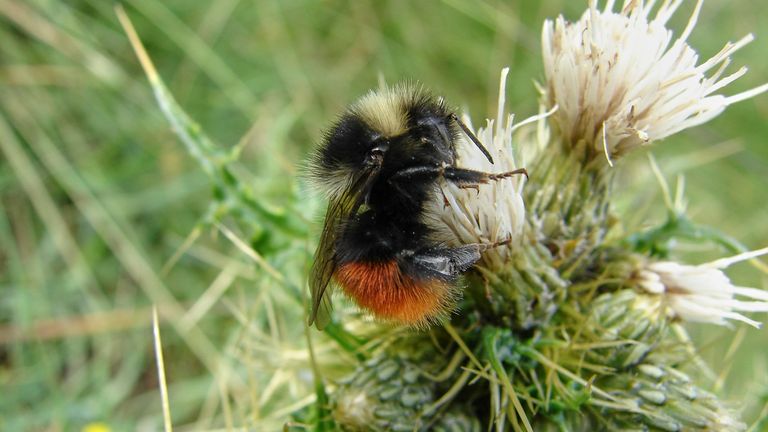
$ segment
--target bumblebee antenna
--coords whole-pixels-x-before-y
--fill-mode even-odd
[[[490,153],[483,145],[470,129],[461,121],[455,113],[450,113],[449,118],[453,120],[479,149],[492,165],[494,162]]]

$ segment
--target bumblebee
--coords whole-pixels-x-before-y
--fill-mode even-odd
[[[449,247],[427,212],[425,203],[441,198],[440,182],[446,181],[464,188],[477,188],[482,184],[527,172],[523,169],[495,174],[456,167],[456,147],[465,133],[492,164],[492,156],[442,99],[435,97],[419,86],[407,84],[370,92],[350,107],[325,134],[323,141],[309,163],[310,174],[329,199],[324,225],[309,279],[312,307],[309,322],[321,330],[330,320],[331,288],[336,285],[361,307],[380,319],[410,325],[427,325],[451,310],[457,298],[457,279],[478,261],[484,249],[497,245],[473,244]]]

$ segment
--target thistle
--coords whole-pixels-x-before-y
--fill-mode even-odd
[[[543,55],[546,80],[544,100],[546,105],[559,107],[552,122],[562,138],[559,142],[572,150],[583,145],[589,159],[604,156],[608,161],[683,130],[706,122],[723,112],[728,105],[747,99],[768,90],[768,84],[730,96],[716,93],[748,72],[746,66],[729,75],[723,76],[731,55],[753,39],[751,33],[734,43],[728,42],[717,55],[700,63],[697,52],[687,44],[687,38],[694,29],[703,0],[697,1],[694,11],[681,35],[673,41],[673,32],[664,26],[682,2],[664,1],[651,17],[655,2],[626,1],[619,12],[613,12],[614,2],[609,0],[601,12],[594,0],[578,22],[569,23],[561,16],[554,22],[546,20],[542,35]]]
[[[718,260],[708,264],[693,266],[680,264],[673,262],[651,262],[637,274],[639,286],[649,293],[657,294],[662,305],[668,315],[692,322],[707,322],[725,326],[727,319],[741,321],[759,329],[760,323],[745,316],[739,312],[768,312],[768,292],[752,288],[734,286],[720,269],[728,266],[733,263],[768,252],[768,248],[734,257]]]
[[[497,116],[476,130],[467,115],[463,120],[492,152],[497,164],[492,165],[467,146],[459,151],[459,164],[470,169],[507,171],[526,166],[530,179],[512,178],[486,185],[477,192],[443,184],[444,203],[433,203],[440,224],[453,236],[455,244],[511,242],[486,251],[475,272],[468,277],[464,299],[450,321],[424,335],[410,334],[371,354],[330,393],[338,427],[351,431],[371,425],[395,430],[405,424],[412,430],[429,430],[439,424],[453,425],[454,430],[669,430],[740,430],[745,426],[731,408],[686,371],[700,360],[679,321],[725,325],[735,320],[759,327],[759,322],[743,313],[768,311],[768,295],[765,291],[733,285],[721,269],[768,252],[768,248],[696,266],[651,256],[622,237],[638,228],[624,225],[610,207],[615,174],[626,155],[680,131],[708,121],[734,103],[768,90],[768,84],[727,97],[719,92],[746,72],[746,67],[726,76],[731,54],[753,39],[750,35],[727,45],[717,54],[704,62],[687,42],[701,7],[701,0],[678,38],[665,26],[681,2],[625,2],[618,12],[610,0],[601,11],[593,0],[579,21],[571,23],[562,18],[545,22],[542,34],[545,81],[542,86],[541,114],[518,123],[505,111],[504,90],[508,70],[502,72]],[[397,379],[380,375],[388,370],[397,371]],[[406,370],[417,370],[408,381]]]

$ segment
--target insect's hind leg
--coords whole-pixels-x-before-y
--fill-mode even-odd
[[[477,243],[473,245],[478,246],[480,253],[485,252],[486,250],[508,245],[512,242],[512,237],[508,237],[505,239],[501,240],[491,243]]]
[[[443,176],[447,180],[455,184],[461,188],[477,188],[481,184],[486,184],[492,181],[497,181],[517,175],[525,175],[526,179],[528,175],[526,168],[521,168],[511,171],[500,173],[489,173],[450,166],[444,168]]]
[[[452,248],[446,247],[423,249],[406,255],[401,257],[404,264],[411,267],[414,275],[429,278],[434,278],[446,281],[453,281],[470,268],[479,260],[482,246],[479,244],[470,244]]]
[[[492,243],[473,243],[455,247],[447,247],[433,248],[422,250],[402,256],[418,273],[429,274],[440,279],[449,280],[455,279],[461,274],[467,271],[480,260],[482,253],[489,249],[502,246],[509,244],[512,240],[511,237],[503,240]]]

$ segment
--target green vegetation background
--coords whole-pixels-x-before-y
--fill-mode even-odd
[[[278,303],[266,310],[302,309],[210,225],[170,270],[163,268],[204,217],[214,193],[206,176],[173,134],[155,102],[146,79],[115,16],[112,1],[0,0],[0,361],[0,430],[78,430],[102,422],[113,430],[157,430],[162,424],[151,331],[151,304],[183,312],[183,321],[161,325],[174,423],[199,427],[223,427],[228,414],[217,400],[221,391],[213,379],[220,356],[247,372],[248,361],[273,355],[269,350],[242,350],[249,322],[282,318],[237,315],[252,302]],[[317,221],[319,202],[295,186],[298,168],[326,126],[345,105],[384,79],[389,82],[418,79],[455,104],[468,108],[476,124],[494,113],[499,70],[511,66],[507,105],[522,118],[537,112],[537,95],[532,81],[542,79],[540,31],[543,20],[561,13],[574,21],[587,3],[561,0],[534,1],[245,1],[131,0],[124,5],[158,70],[179,103],[223,149],[244,144],[236,170],[264,204],[300,212],[302,221]],[[671,183],[684,174],[690,216],[699,223],[711,225],[756,248],[768,245],[768,95],[733,106],[715,121],[672,137],[652,150]],[[742,401],[749,422],[759,417],[768,397],[768,330],[726,329],[707,325],[691,327],[726,399]],[[704,59],[750,31],[758,38],[737,54],[734,64],[752,69],[727,92],[747,89],[768,81],[768,10],[748,0],[707,2],[690,41]],[[616,205],[646,227],[663,221],[664,203],[643,154],[620,165],[622,183]],[[252,246],[292,280],[301,281],[314,240],[312,234],[283,239],[284,231],[265,228],[248,233]],[[766,277],[744,263],[728,272],[740,284],[767,288]],[[679,256],[695,263],[721,255],[722,251],[682,243]],[[240,382],[260,410],[276,410],[258,397],[266,391],[257,380]],[[688,1],[673,19],[673,28],[682,29],[694,2]],[[259,424],[254,416],[233,419],[235,425]],[[300,318],[280,325],[301,326]],[[293,248],[290,258],[279,248]]]

